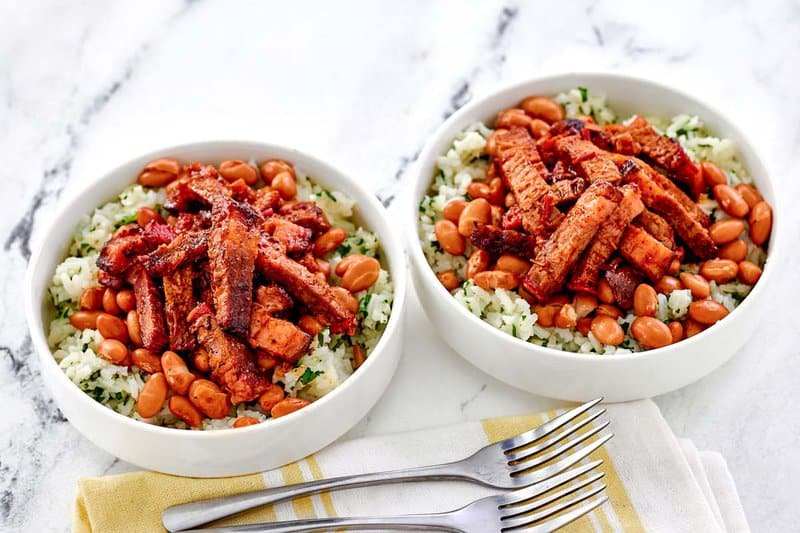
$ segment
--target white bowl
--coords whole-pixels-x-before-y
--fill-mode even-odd
[[[684,386],[701,378],[728,360],[755,330],[764,301],[765,289],[773,277],[773,272],[781,260],[782,242],[781,209],[764,163],[746,137],[733,123],[712,107],[683,92],[649,81],[628,76],[591,73],[570,73],[526,81],[472,101],[450,117],[435,133],[421,153],[411,174],[414,182],[411,200],[406,208],[410,262],[419,298],[430,320],[449,345],[474,365],[498,379],[517,387],[543,396],[574,401],[581,401],[600,396],[611,402],[631,400],[658,395]],[[496,329],[469,312],[450,295],[439,282],[425,259],[418,238],[418,205],[431,183],[437,157],[445,153],[457,133],[477,121],[492,121],[499,111],[516,105],[528,95],[553,95],[578,85],[608,96],[608,104],[623,116],[633,113],[668,116],[684,113],[699,115],[715,135],[732,139],[737,146],[740,157],[752,176],[760,192],[773,208],[773,228],[768,251],[769,259],[760,280],[738,308],[720,322],[698,335],[667,347],[635,354],[610,356],[575,354],[530,344]]]
[[[406,269],[404,251],[387,218],[383,207],[374,196],[341,172],[320,160],[293,150],[274,145],[254,142],[221,141],[190,144],[167,148],[138,157],[112,170],[72,196],[52,220],[29,264],[26,279],[27,291],[26,314],[34,345],[40,358],[44,380],[62,412],[84,436],[111,454],[141,467],[171,474],[198,477],[234,476],[272,469],[314,453],[342,435],[360,420],[378,400],[390,381],[402,352],[402,319],[406,290]],[[57,365],[46,342],[46,331],[53,312],[46,299],[46,291],[58,263],[62,260],[80,217],[119,194],[124,187],[132,183],[145,163],[161,157],[173,157],[179,160],[217,163],[225,159],[258,160],[274,157],[289,160],[323,186],[348,193],[356,202],[358,218],[380,237],[383,254],[394,284],[394,302],[391,316],[382,337],[369,358],[354,374],[328,395],[297,412],[278,419],[245,428],[208,431],[190,431],[154,426],[126,417],[99,404],[73,384]]]

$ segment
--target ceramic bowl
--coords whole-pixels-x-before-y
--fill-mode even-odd
[[[171,474],[196,477],[234,476],[272,469],[314,453],[344,434],[370,410],[390,382],[402,352],[402,319],[406,290],[406,268],[404,251],[383,207],[371,193],[331,165],[295,150],[264,143],[236,141],[216,141],[169,147],[135,158],[104,174],[86,186],[72,191],[71,197],[49,223],[30,261],[25,282],[27,287],[26,314],[34,346],[39,358],[45,383],[61,411],[86,438],[113,455],[141,467]],[[155,426],[126,417],[96,402],[71,382],[58,366],[46,342],[46,331],[54,312],[46,297],[46,291],[56,267],[64,258],[68,244],[81,217],[120,193],[123,188],[133,182],[145,163],[162,157],[172,157],[184,162],[199,161],[214,164],[226,159],[257,160],[280,158],[291,162],[325,187],[346,192],[356,201],[356,215],[364,225],[379,234],[385,263],[394,283],[394,302],[392,314],[381,339],[365,363],[334,391],[303,409],[289,415],[245,428],[208,431],[190,431]]]
[[[730,120],[711,106],[684,92],[661,84],[630,76],[590,73],[570,73],[525,81],[472,101],[448,118],[434,134],[421,152],[411,174],[413,184],[405,214],[409,254],[413,277],[420,300],[432,324],[452,348],[483,371],[511,385],[543,396],[581,402],[601,395],[608,401],[625,401],[658,395],[687,385],[706,375],[728,360],[753,333],[764,308],[766,290],[782,257],[782,211],[764,162],[743,132]],[[528,95],[554,95],[578,86],[606,95],[610,106],[622,116],[633,114],[672,116],[681,113],[698,114],[713,134],[733,140],[758,189],[773,208],[773,228],[768,251],[769,257],[762,276],[752,291],[729,316],[696,336],[666,347],[635,354],[610,356],[576,354],[530,344],[496,329],[472,314],[454,299],[439,282],[425,259],[418,237],[418,205],[431,184],[437,157],[446,152],[456,134],[477,121],[492,122],[499,111],[516,105]]]

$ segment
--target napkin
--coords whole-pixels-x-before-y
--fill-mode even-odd
[[[234,478],[210,479],[185,478],[150,472],[137,472],[105,477],[79,479],[73,522],[74,532],[164,531],[159,516],[166,506],[217,496],[348,474],[418,466],[460,459],[486,444],[526,431],[565,411],[558,411],[479,421],[406,433],[338,442],[316,454],[273,471]],[[718,453],[698,451],[690,441],[677,439],[651,400],[606,405],[607,416],[615,436],[587,460],[601,459],[609,502],[567,527],[563,531],[743,532],[749,530],[735,486],[724,460]],[[462,482],[448,481],[393,484],[330,492],[263,507],[214,523],[222,525],[329,516],[384,515],[448,511],[498,491]]]

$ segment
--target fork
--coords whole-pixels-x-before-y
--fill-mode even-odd
[[[479,531],[504,531],[530,526],[526,531],[541,533],[554,531],[590,512],[608,500],[602,493],[606,485],[594,487],[586,491],[580,490],[591,485],[603,476],[603,472],[597,472],[575,483],[535,501],[531,500],[586,474],[603,462],[594,461],[528,487],[479,499],[457,510],[441,513],[375,517],[321,518],[206,529],[192,530],[196,533],[284,532],[315,531],[345,527],[357,529],[396,529],[410,530],[427,529],[462,532]],[[553,503],[568,496],[574,497],[549,507]]]
[[[498,489],[515,489],[543,481],[575,465],[605,443],[613,434],[608,434],[549,465],[537,468],[598,434],[609,425],[608,421],[574,438],[568,438],[603,414],[605,409],[589,414],[585,419],[558,432],[557,431],[601,402],[601,397],[573,409],[531,430],[480,449],[470,456],[456,462],[376,473],[357,474],[267,489],[172,506],[163,511],[162,520],[167,530],[173,532],[193,528],[259,506],[326,491],[394,482],[433,480],[460,480]]]

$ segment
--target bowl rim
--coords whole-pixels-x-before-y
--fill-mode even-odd
[[[357,200],[356,208],[373,210],[377,216],[386,218],[386,209],[374,194],[338,167],[306,152],[287,146],[274,143],[241,139],[222,139],[181,143],[160,148],[136,155],[98,173],[96,177],[77,187],[72,187],[61,206],[46,223],[31,254],[25,274],[25,315],[33,346],[41,361],[43,372],[57,373],[57,378],[83,408],[96,410],[99,416],[110,416],[110,419],[137,429],[159,435],[190,439],[224,439],[247,432],[268,431],[279,431],[285,426],[302,419],[304,413],[311,413],[334,401],[364,378],[375,363],[373,359],[380,356],[394,335],[399,331],[407,295],[407,256],[401,238],[393,231],[378,235],[381,249],[387,258],[387,270],[390,274],[393,287],[392,311],[383,333],[364,364],[332,391],[299,411],[270,421],[241,428],[225,428],[210,430],[189,430],[149,424],[122,414],[92,399],[67,377],[59,367],[47,342],[46,323],[40,318],[42,302],[34,302],[34,272],[40,262],[44,245],[57,225],[80,201],[81,193],[103,182],[138,161],[169,157],[169,153],[188,150],[212,150],[226,147],[237,148],[251,147],[264,153],[265,158],[277,153],[291,154],[294,159],[281,155],[301,169],[305,166],[319,166],[329,173],[338,174],[344,181],[345,194],[357,189],[366,199],[367,207]],[[135,175],[133,180],[119,189],[135,184]],[[320,181],[315,175],[314,181],[324,183],[324,176]],[[394,263],[396,268],[392,269],[390,263]]]
[[[441,285],[423,254],[419,236],[419,202],[428,189],[433,177],[425,174],[427,165],[435,163],[435,158],[443,154],[433,152],[454,123],[459,123],[467,116],[478,115],[495,100],[502,100],[530,85],[561,84],[566,90],[580,83],[591,88],[592,80],[604,79],[637,85],[664,92],[672,93],[677,97],[691,102],[699,108],[705,108],[707,115],[719,122],[729,135],[738,137],[738,144],[745,146],[752,156],[746,167],[761,166],[765,172],[758,180],[767,184],[773,195],[770,205],[772,212],[772,229],[766,261],[759,281],[737,307],[722,320],[728,319],[733,315],[739,316],[750,310],[761,293],[765,291],[776,267],[776,259],[781,257],[783,235],[782,224],[776,223],[782,210],[780,197],[775,190],[775,182],[760,150],[731,118],[706,101],[665,82],[638,75],[597,71],[570,71],[560,73],[537,76],[500,85],[473,99],[447,118],[428,139],[416,160],[412,171],[413,181],[406,207],[406,237],[409,259],[426,288],[433,286],[436,293],[448,301],[447,305],[456,310],[456,314],[500,342],[506,342],[540,356],[592,364],[620,364],[632,360],[643,362],[695,346],[716,333],[714,325],[691,337],[665,347],[624,354],[577,353],[537,345],[518,338],[492,326],[466,309]],[[490,110],[495,113],[501,109]]]

